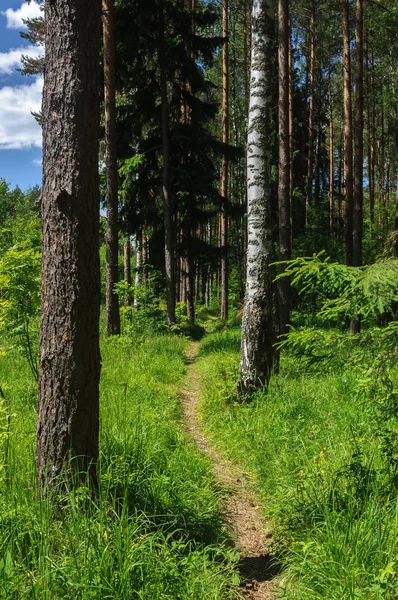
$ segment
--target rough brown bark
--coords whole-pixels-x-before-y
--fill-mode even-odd
[[[279,99],[278,109],[279,121],[279,169],[278,192],[279,226],[279,261],[286,261],[291,259],[290,208],[290,179],[289,116],[289,0],[279,0],[278,9],[278,35],[279,39],[278,56],[278,65]],[[285,335],[288,331],[288,325],[290,317],[290,280],[285,277],[278,281],[278,306],[280,329],[280,334]],[[281,274],[285,269],[285,265],[280,265],[279,270]]]
[[[293,82],[292,71],[293,67],[292,46],[292,32],[291,23],[289,20],[289,37],[288,60],[289,93],[289,188],[290,210],[290,224],[291,248],[292,246],[293,216],[293,138],[294,117],[293,112]]]
[[[225,322],[228,318],[228,219],[227,200],[228,192],[228,158],[225,150],[222,156],[221,171],[221,219],[220,223],[221,235],[221,319]],[[222,140],[224,144],[228,144],[229,140],[229,90],[228,35],[228,0],[223,0],[222,11],[222,34],[224,39],[222,60],[223,66],[223,76],[222,83],[223,87],[222,110]]]
[[[70,456],[75,458],[69,465],[80,473],[89,473],[95,482],[98,454],[100,353],[99,348],[99,190],[98,186],[99,62],[101,2],[97,0],[88,3],[82,0],[60,0],[45,3],[46,43],[45,72],[42,109],[43,119],[43,168],[42,213],[43,250],[42,267],[42,315],[40,341],[39,405],[37,424],[36,459],[41,488],[52,484]]]
[[[113,8],[113,0],[102,0],[103,41],[104,49],[104,89],[105,123],[106,171],[106,198],[107,202],[106,227],[106,305],[105,314],[107,335],[120,335],[120,317],[118,296],[114,290],[118,280],[118,180],[116,138],[115,54],[115,46]]]
[[[345,261],[347,265],[352,265],[353,259],[353,150],[352,125],[351,75],[350,38],[349,13],[349,0],[342,0],[343,51],[344,87],[344,174],[345,196]]]

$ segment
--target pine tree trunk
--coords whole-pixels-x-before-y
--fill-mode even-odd
[[[289,20],[289,37],[288,60],[289,93],[289,190],[290,212],[290,233],[291,239],[290,244],[292,248],[293,226],[293,173],[294,175],[293,166],[293,144],[294,140],[293,131],[294,124],[293,105],[293,82],[292,71],[293,67],[292,46],[292,32],[291,23]]]
[[[115,285],[118,281],[118,179],[116,141],[116,114],[115,81],[115,48],[113,6],[113,0],[102,0],[102,8],[104,56],[104,89],[105,123],[106,169],[106,190],[107,208],[106,233],[106,335],[120,335],[120,317],[118,296],[115,291]]]
[[[272,92],[274,47],[275,13],[275,0],[254,0],[252,18],[251,78],[247,154],[248,204],[248,239],[246,292],[242,328],[242,345],[240,365],[241,391],[244,395],[262,385],[267,385],[270,377],[273,361],[274,326],[273,321],[273,290],[270,264],[273,260],[273,242],[271,216],[271,172],[272,150],[271,146],[272,132]]]
[[[352,265],[353,259],[353,150],[352,125],[351,75],[350,38],[349,13],[349,0],[342,0],[343,41],[343,57],[344,79],[344,174],[345,196],[345,261],[347,265]]]
[[[228,200],[228,158],[225,151],[222,156],[221,173],[221,220],[220,224],[221,228],[221,319],[225,322],[228,318],[228,212],[227,208]],[[229,33],[228,28],[228,0],[223,0],[222,11],[222,32],[224,41],[222,61],[223,63],[223,88],[222,111],[222,140],[224,144],[228,144],[229,140],[229,90],[228,37]]]
[[[374,213],[375,203],[375,158],[376,136],[376,129],[375,88],[374,61],[373,50],[371,47],[370,54],[371,52],[370,65],[370,111],[371,115],[370,118],[371,122],[370,131],[369,156],[369,205],[371,226],[374,224],[375,217]]]
[[[134,295],[134,306],[137,310],[139,307],[139,295],[138,291],[141,285],[142,261],[142,231],[138,231],[136,237],[136,260],[135,277],[134,288],[135,286]]]
[[[175,297],[175,276],[174,253],[172,218],[171,186],[170,179],[170,144],[169,115],[166,74],[164,34],[164,22],[163,9],[161,7],[159,27],[159,59],[161,91],[161,111],[162,133],[163,165],[163,200],[164,204],[163,209],[165,237],[165,259],[166,281],[167,316],[168,324],[171,325],[176,322],[175,311],[176,300]]]
[[[354,169],[354,196],[353,219],[353,266],[360,266],[362,263],[362,222],[363,218],[362,214],[363,210],[363,131],[364,123],[363,112],[364,108],[363,87],[363,0],[356,0],[356,94],[355,117],[355,146]]]
[[[331,61],[329,56],[328,85],[329,109],[329,228],[331,235],[334,230],[334,163],[333,159],[334,149],[334,131],[333,108],[333,101],[331,83]]]
[[[279,105],[279,170],[278,193],[279,227],[279,261],[285,261],[290,260],[291,254],[290,209],[290,164],[289,133],[289,0],[279,0],[278,21],[279,43],[278,55]],[[280,327],[280,334],[285,335],[288,331],[287,325],[290,319],[290,281],[286,277],[278,280],[278,304]],[[285,269],[285,265],[280,265],[279,270],[281,274]]]
[[[363,90],[363,0],[356,0],[356,93],[355,116],[355,144],[354,167],[354,187],[353,210],[353,266],[361,266],[362,262],[362,240],[363,218],[363,130],[364,124],[363,111],[364,107]],[[351,324],[350,329],[352,334],[358,334],[360,331],[360,320],[358,316],[354,315],[351,320]]]
[[[315,25],[316,21],[315,6],[315,0],[312,0],[309,37],[310,43],[310,68],[309,72],[310,78],[310,94],[308,120],[308,150],[307,173],[307,185],[306,208],[306,226],[309,226],[309,221],[310,211],[312,204],[313,169],[314,163],[314,107],[315,85]]]
[[[124,243],[123,249],[124,269],[124,280],[131,286],[131,245],[129,236],[128,236]],[[124,300],[124,306],[130,306],[131,302],[129,294],[127,293]]]
[[[43,100],[43,168],[42,213],[43,250],[42,261],[42,315],[40,341],[39,405],[37,424],[36,458],[39,480],[42,488],[52,484],[70,456],[75,458],[68,466],[83,475],[88,472],[95,484],[98,455],[100,354],[99,349],[99,313],[100,287],[98,243],[99,237],[98,131],[99,127],[99,62],[101,2],[97,0],[88,3],[81,0],[59,0],[45,3],[46,49]]]

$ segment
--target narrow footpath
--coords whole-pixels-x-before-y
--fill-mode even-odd
[[[195,342],[190,345],[187,354],[187,373],[184,387],[181,394],[181,401],[185,423],[184,430],[192,436],[200,450],[212,460],[215,477],[221,489],[226,490],[225,508],[227,523],[234,543],[241,556],[240,565],[240,571],[243,582],[241,586],[243,595],[250,600],[271,600],[275,597],[273,593],[275,572],[269,552],[270,540],[266,532],[266,524],[262,521],[260,513],[260,502],[253,490],[254,483],[250,474],[243,471],[217,451],[205,436],[199,412],[200,393],[200,379],[196,359],[200,343]]]

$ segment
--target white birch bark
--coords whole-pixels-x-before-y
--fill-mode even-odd
[[[261,385],[267,385],[272,367],[274,335],[273,316],[273,290],[271,270],[269,266],[273,259],[273,243],[271,225],[271,190],[270,183],[272,124],[272,113],[273,105],[272,92],[273,62],[275,58],[275,0],[254,0],[252,16],[252,38],[250,94],[247,151],[248,238],[247,257],[247,276],[245,302],[243,314],[241,359],[240,363],[241,391],[245,393],[252,391]]]
[[[135,282],[134,301],[134,306],[138,311],[139,304],[138,297],[137,293],[141,285],[141,273],[143,264],[142,257],[142,235],[141,230],[136,236],[135,250],[136,256]]]

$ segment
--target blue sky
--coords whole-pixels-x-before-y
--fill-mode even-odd
[[[0,0],[0,178],[5,178],[13,188],[17,184],[23,189],[36,184],[41,184],[41,133],[40,128],[29,112],[40,109],[41,99],[42,79],[23,76],[15,70],[20,64],[20,53],[36,56],[44,50],[31,46],[18,34],[24,27],[22,19],[39,15],[38,4],[33,0],[29,5],[21,0]]]

